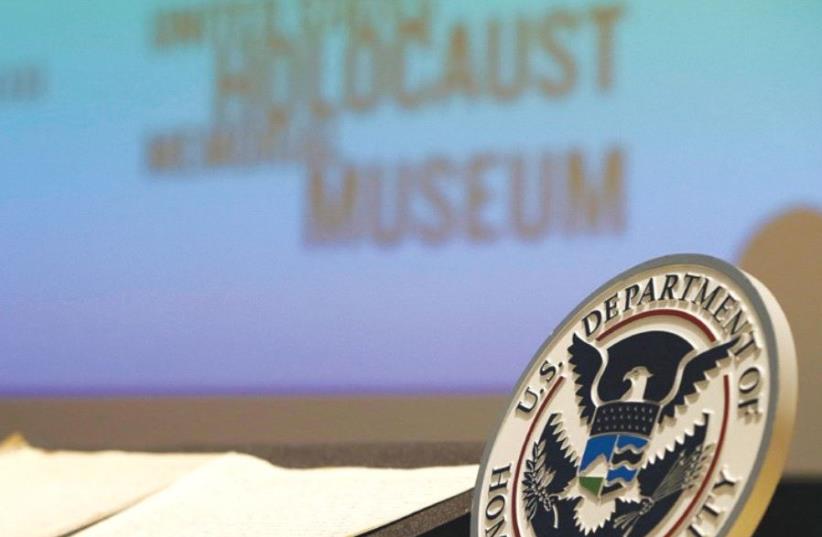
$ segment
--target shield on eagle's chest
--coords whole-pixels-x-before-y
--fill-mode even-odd
[[[647,441],[647,439],[631,434],[605,434],[589,438],[578,471],[580,485],[596,496],[604,495],[630,483],[636,476]]]
[[[658,404],[647,402],[614,402],[600,406],[595,413],[591,431],[591,436],[588,440],[578,468],[578,476],[580,485],[597,497],[607,494],[631,483],[637,475],[659,408]]]

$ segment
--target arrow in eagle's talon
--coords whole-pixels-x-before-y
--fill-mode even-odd
[[[640,503],[639,515],[641,516],[646,514],[651,511],[655,503],[654,499],[649,497],[643,497]]]
[[[632,531],[634,527],[641,517],[649,513],[653,508],[655,504],[655,500],[650,497],[642,497],[640,504],[638,509],[622,515],[616,518],[614,522],[614,527],[620,529],[625,529],[624,537],[628,537]]]

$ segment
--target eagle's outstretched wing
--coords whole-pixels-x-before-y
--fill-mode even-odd
[[[531,458],[525,461],[526,466],[523,475],[523,497],[528,518],[532,520],[540,508],[553,513],[556,519],[556,513],[554,506],[558,494],[562,493],[568,484],[576,476],[577,457],[560,428],[560,416],[557,412],[549,416],[548,421],[539,440],[533,444]]]
[[[707,374],[718,366],[719,361],[729,356],[729,349],[735,345],[739,338],[735,338],[727,343],[720,344],[696,356],[689,361],[682,372],[682,376],[673,398],[662,407],[658,420],[661,424],[664,419],[673,417],[677,407],[684,404],[687,396],[697,393],[697,383],[707,379]]]
[[[576,388],[575,394],[579,397],[580,415],[585,423],[590,423],[597,406],[595,400],[596,394],[594,393],[596,376],[603,365],[603,359],[599,352],[591,345],[582,340],[574,332],[572,343],[568,348],[570,354],[569,361],[573,369]]]

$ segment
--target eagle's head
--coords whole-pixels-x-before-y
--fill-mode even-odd
[[[623,380],[630,382],[630,388],[623,397],[623,400],[634,401],[643,401],[645,398],[645,394],[648,381],[653,375],[645,366],[636,366],[631,369],[624,375]]]
[[[654,376],[646,367],[642,366],[637,366],[628,371],[624,376],[623,380],[632,382],[633,383],[637,382],[643,379],[648,379]]]

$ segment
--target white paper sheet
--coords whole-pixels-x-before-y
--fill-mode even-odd
[[[301,536],[332,537],[355,535],[381,526],[470,489],[476,479],[477,466],[440,467],[405,470],[354,468],[333,468],[302,470],[283,469],[247,455],[228,454],[208,463],[137,505],[80,533],[80,537],[241,537]]]
[[[62,451],[48,452],[23,445],[0,451],[0,537],[54,537],[77,529],[119,511],[164,488],[181,476],[214,459],[220,455],[156,454],[114,452],[99,452],[91,453]]]

